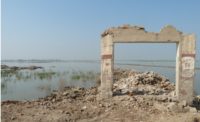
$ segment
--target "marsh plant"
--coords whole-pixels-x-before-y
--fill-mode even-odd
[[[42,72],[36,72],[34,73],[34,77],[36,77],[42,80],[45,79],[52,79],[52,77],[56,75],[56,73],[56,72],[50,71],[44,71]],[[59,73],[58,71],[57,74],[60,74]]]
[[[37,70],[33,71],[27,70],[16,70],[10,69],[8,70],[1,70],[1,80],[5,82],[8,81],[30,81],[39,80],[51,80],[53,78],[62,78],[67,79],[71,81],[96,81],[97,78],[98,80],[99,75],[100,74],[94,71],[68,71],[70,70],[59,72],[60,71],[46,70]]]
[[[13,69],[7,69],[5,70],[1,70],[1,77],[10,77],[18,73],[18,71]]]
[[[3,94],[7,93],[7,82],[1,82],[1,93]]]
[[[78,71],[76,72],[72,72],[71,76],[71,80],[80,80],[85,81],[92,80],[96,80],[98,78],[99,74],[99,73],[91,71]]]
[[[25,81],[33,79],[39,79],[41,80],[46,79],[50,79],[54,76],[55,76],[59,77],[61,74],[60,72],[48,71],[42,70],[44,71],[29,71],[25,70],[21,71],[10,69],[8,70],[1,70],[1,78],[3,81],[16,80],[23,80]]]

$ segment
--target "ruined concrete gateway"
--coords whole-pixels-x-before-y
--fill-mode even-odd
[[[194,34],[188,34],[188,35],[181,33],[183,32],[177,31],[174,27],[169,25],[165,27],[158,33],[151,32],[147,32],[144,28],[144,27],[125,25],[120,27],[114,28],[110,28],[104,32],[101,36],[102,36],[101,45],[101,77],[100,98],[103,99],[112,97],[113,78],[114,58],[114,44],[117,43],[176,43],[177,47],[176,62],[176,97],[177,97],[179,101],[184,100],[186,100],[189,104],[192,102],[193,96],[194,91],[193,90],[194,82],[195,66],[195,38]]]

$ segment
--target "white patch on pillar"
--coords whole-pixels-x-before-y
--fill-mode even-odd
[[[181,61],[182,63],[182,75],[181,73],[182,77],[186,78],[190,78],[194,76],[194,62],[195,62],[193,57],[192,57],[186,56],[188,57],[182,57]]]

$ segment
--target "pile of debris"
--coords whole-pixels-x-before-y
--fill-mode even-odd
[[[143,101],[148,101],[148,104],[154,104],[154,106],[158,109],[167,110],[165,111],[184,112],[189,112],[187,111],[193,112],[197,112],[197,110],[200,110],[200,97],[196,96],[193,101],[193,104],[189,106],[186,102],[187,101],[178,102],[178,101],[175,95],[175,84],[171,82],[167,78],[152,71],[146,72],[138,72],[134,70],[128,70],[116,69],[114,75],[115,80],[113,89],[114,95],[118,96],[119,95],[128,95],[136,97],[142,98],[145,100]],[[121,75],[121,78],[117,78],[120,77]],[[155,103],[160,102],[157,104]]]
[[[117,79],[114,84],[114,89],[113,89],[118,95],[119,93],[124,94],[128,93],[135,94],[140,94],[145,95],[143,94],[152,95],[156,95],[167,94],[174,91],[175,87],[176,86],[172,83],[166,78],[156,73],[151,71],[149,72],[144,72],[142,73],[131,70],[124,70],[120,73],[122,73],[122,75],[121,79],[116,78],[114,79]],[[115,75],[118,74],[119,76],[119,72],[121,71],[116,70],[117,73],[115,73],[114,72],[114,77],[116,77]]]

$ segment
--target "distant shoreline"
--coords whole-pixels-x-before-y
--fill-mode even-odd
[[[166,68],[173,69],[175,68],[175,66],[163,65],[146,64],[131,63],[127,63],[128,62],[141,62],[145,63],[150,62],[161,62],[159,63],[168,62],[175,62],[175,60],[163,60],[165,59],[159,60],[147,60],[139,59],[137,60],[115,60],[115,65],[120,65],[135,66],[150,67]],[[52,59],[48,60],[41,60],[35,59],[29,60],[19,59],[17,60],[1,60],[1,64],[4,63],[9,62],[24,63],[52,63],[56,62],[71,63],[69,62],[78,63],[100,63],[100,60],[59,60],[55,59],[51,60]],[[200,70],[200,67],[198,67],[196,66],[195,70]],[[199,62],[199,60],[196,61]],[[125,63],[121,63],[124,62],[125,62]]]
[[[94,59],[70,59],[66,60],[62,59],[4,59],[0,61],[3,62],[69,62],[73,61],[80,62],[99,62],[102,60]],[[174,62],[177,60],[162,59],[149,60],[147,59],[115,59],[115,61],[135,61],[150,62]],[[200,60],[196,60],[196,62],[199,62]]]

